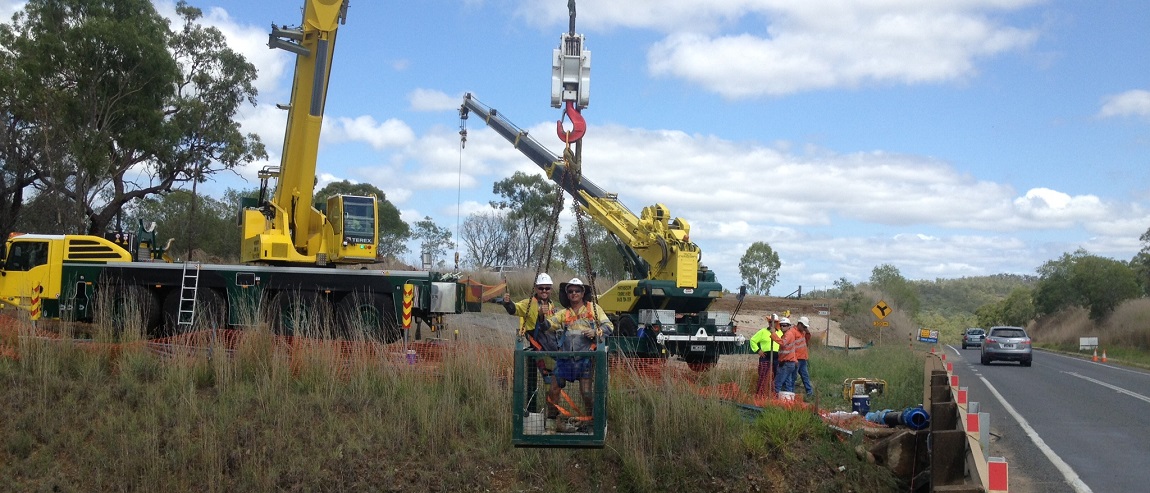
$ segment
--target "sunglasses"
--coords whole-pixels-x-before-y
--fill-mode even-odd
[[[551,291],[552,289],[552,287],[546,286],[539,286],[535,288],[540,291]]]
[[[581,290],[567,290],[566,293],[569,294],[581,294],[584,292]]]

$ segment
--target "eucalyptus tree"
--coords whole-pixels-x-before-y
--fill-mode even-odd
[[[182,184],[197,184],[220,172],[267,156],[257,135],[243,133],[235,116],[243,104],[255,105],[255,67],[227,44],[220,30],[198,24],[203,12],[181,0],[176,9],[180,24],[174,31],[149,0],[30,0],[9,24],[0,24],[0,102],[7,127],[2,162],[7,188],[27,182],[37,193],[66,198],[69,210],[85,220],[87,234],[102,234],[129,201],[171,191]],[[11,199],[0,186],[0,207]],[[35,178],[29,183],[21,171],[27,169]]]

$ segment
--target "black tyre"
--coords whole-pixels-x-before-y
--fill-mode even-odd
[[[1028,367],[1032,366],[1032,361],[1030,360],[1025,360],[1020,362],[1022,367]]]
[[[991,363],[991,359],[990,359],[985,355],[984,354],[981,358],[981,364],[984,365],[988,365]]]
[[[139,330],[146,335],[160,323],[160,308],[158,299],[147,287],[135,285],[115,286],[104,303],[96,303],[97,312],[102,310],[103,314],[97,314],[96,320],[105,317],[117,337],[125,331]]]
[[[288,336],[297,336],[317,338],[333,338],[335,332],[331,304],[326,298],[315,293],[292,291],[284,291],[276,295],[270,305],[272,309],[277,311],[268,315],[276,333]]]
[[[638,335],[637,328],[637,323],[633,316],[629,314],[624,314],[619,316],[615,324],[615,335],[626,337],[635,337]]]
[[[194,325],[205,329],[220,328],[226,328],[227,322],[227,307],[222,294],[214,290],[204,288],[197,291],[194,309]],[[157,329],[157,335],[166,335],[175,334],[188,329],[179,325],[179,315],[181,296],[181,288],[172,289],[165,297],[163,305],[163,324]]]
[[[359,338],[378,339],[385,343],[391,343],[399,340],[402,334],[397,320],[394,305],[390,296],[372,293],[356,292],[347,295],[336,304],[337,334],[346,339],[355,339]]]
[[[691,356],[689,355],[684,357],[684,359],[691,370],[697,372],[704,372],[713,368],[719,359],[719,355],[703,355]]]

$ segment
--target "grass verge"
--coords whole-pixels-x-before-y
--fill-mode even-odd
[[[269,333],[256,331],[235,348],[160,356],[141,344],[107,345],[67,343],[28,337],[20,338],[18,359],[0,358],[0,383],[5,395],[0,411],[0,482],[10,491],[271,491],[409,491],[413,490],[568,491],[896,491],[899,486],[886,470],[865,464],[854,455],[855,441],[838,437],[809,412],[769,408],[750,418],[729,404],[702,395],[674,380],[612,379],[607,447],[600,450],[516,449],[510,446],[510,392],[506,384],[506,362],[483,347],[459,346],[435,366],[417,370],[367,354],[348,360],[336,358],[336,346],[320,342],[293,353]],[[909,406],[921,396],[921,358],[905,350],[901,357],[893,347],[846,355],[814,350],[811,369],[817,385],[826,394],[846,377],[869,376],[886,379],[892,388],[875,405]],[[714,371],[704,381],[753,380],[749,373]]]

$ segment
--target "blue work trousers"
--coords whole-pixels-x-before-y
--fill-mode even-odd
[[[796,361],[789,361],[785,362],[781,362],[775,377],[774,384],[774,390],[776,395],[781,391],[793,392],[793,373],[795,373],[797,366]]]
[[[804,359],[800,359],[797,364],[795,372],[791,373],[786,384],[789,390],[787,391],[793,391],[797,378],[801,378],[805,391],[808,395],[813,393],[813,389],[811,385],[808,369],[808,360]]]

